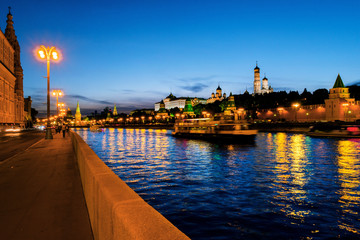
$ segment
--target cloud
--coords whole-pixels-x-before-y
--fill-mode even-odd
[[[355,81],[348,84],[346,85],[349,86],[360,86],[360,80],[355,80]]]
[[[101,100],[94,99],[90,98],[80,95],[73,95],[69,94],[71,95],[66,95],[67,99],[68,98],[79,100],[79,99],[85,101],[99,104],[103,104],[107,105],[105,104],[111,105],[114,103],[112,102]]]
[[[188,91],[195,93],[200,92],[204,89],[208,87],[209,86],[201,83],[199,83],[195,84],[186,86],[180,86],[180,88],[181,88]]]

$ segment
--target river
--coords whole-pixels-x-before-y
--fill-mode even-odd
[[[161,213],[182,231],[192,239],[301,239],[360,238],[360,139],[334,139],[312,138],[302,134],[278,133],[258,133],[255,145],[217,144],[200,140],[177,139],[172,136],[170,130],[132,129],[109,128],[102,132],[91,132],[86,129],[75,130],[109,167],[147,202]]]

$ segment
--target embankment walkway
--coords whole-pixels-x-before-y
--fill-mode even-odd
[[[31,147],[12,158],[6,160],[0,164],[0,239],[10,239],[14,240],[21,239],[52,240],[61,239],[83,239],[81,240],[93,239],[93,236],[83,191],[77,163],[70,137],[68,134],[64,139],[61,134],[56,134],[53,140],[41,140]]]

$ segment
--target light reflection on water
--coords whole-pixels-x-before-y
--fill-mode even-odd
[[[193,239],[312,239],[327,239],[333,237],[360,238],[359,208],[360,204],[360,142],[352,140],[314,139],[301,134],[271,133],[258,133],[255,146],[223,145],[200,141],[173,138],[168,130],[122,129],[110,129],[103,132],[95,133],[84,130],[77,131],[107,165],[149,203],[189,236]]]

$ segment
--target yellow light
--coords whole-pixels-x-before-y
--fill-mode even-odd
[[[52,54],[52,58],[55,60],[59,59],[58,58],[58,53],[55,51],[53,51]]]
[[[55,96],[57,94],[54,92],[52,92],[53,96]]]
[[[45,59],[46,55],[45,57],[45,52],[43,50],[39,50],[38,53],[39,53],[39,57],[42,59]]]
[[[292,105],[292,106],[296,108],[300,106],[300,104],[296,103]]]
[[[61,90],[59,93],[59,96],[63,95],[62,94]]]

